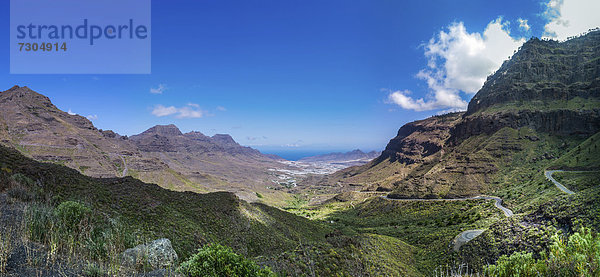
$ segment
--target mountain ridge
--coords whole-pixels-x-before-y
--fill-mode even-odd
[[[403,198],[410,197],[465,197],[488,192],[496,189],[492,182],[504,183],[502,174],[514,169],[516,160],[521,163],[532,162],[539,163],[557,156],[574,144],[600,131],[600,31],[593,31],[584,36],[564,42],[546,41],[532,39],[526,43],[490,77],[469,103],[467,112],[436,116],[408,123],[400,128],[396,137],[390,140],[382,155],[367,165],[345,169],[323,179],[331,185],[338,183],[362,187],[366,190],[392,190],[393,194]],[[546,152],[542,157],[535,157],[534,147]],[[553,79],[556,74],[561,77]]]
[[[113,131],[97,129],[87,118],[62,111],[52,104],[49,98],[26,87],[15,86],[0,93],[0,141],[3,145],[15,148],[24,154],[37,160],[63,164],[92,177],[120,177],[127,175],[174,190],[190,190],[200,192],[223,190],[235,192],[241,197],[247,200],[257,200],[256,191],[269,196],[267,186],[272,184],[269,168],[286,166],[255,149],[239,145],[229,134],[217,134],[210,137],[196,131],[183,133],[174,124],[153,126],[139,134],[131,136],[122,136]],[[280,191],[273,194],[280,198],[286,193]]]

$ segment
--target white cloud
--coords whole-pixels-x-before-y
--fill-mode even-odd
[[[200,109],[198,104],[188,103],[187,105],[182,107],[178,108],[174,106],[170,106],[156,105],[153,110],[152,114],[158,117],[168,116],[173,115],[177,118],[200,118],[207,114],[206,112]]]
[[[428,61],[427,67],[416,74],[418,78],[426,81],[430,92],[425,98],[415,99],[409,96],[410,91],[392,91],[388,96],[388,100],[406,109],[410,109],[419,111],[439,109],[466,110],[467,102],[461,97],[460,92],[471,94],[477,92],[482,86],[487,76],[491,74],[520,46],[525,42],[525,38],[513,39],[502,20],[498,18],[488,24],[483,33],[469,33],[462,22],[450,24],[447,31],[442,31],[425,45],[425,55]]]
[[[218,106],[215,108],[219,111],[226,111],[228,110],[224,107],[222,106]]]
[[[152,112],[152,114],[158,117],[161,117],[171,115],[177,113],[177,111],[178,109],[173,106],[166,107],[162,105],[158,104],[160,105],[156,105]]]
[[[175,116],[178,118],[200,118],[204,115],[204,111],[201,110],[190,106],[186,106],[184,107],[183,107],[178,110],[178,114]]]
[[[91,121],[98,119],[98,116],[96,115],[88,115],[86,118]]]
[[[600,27],[600,17],[598,13],[600,10],[600,1],[596,0],[550,0],[546,5],[546,9],[544,16],[550,21],[545,26],[544,38],[554,38],[552,39],[564,40],[571,36],[577,35],[587,31],[593,28]]]
[[[150,88],[150,93],[155,94],[162,94],[166,89],[167,91],[167,86],[164,84],[159,84],[157,88]]]
[[[526,31],[527,31],[531,28],[530,27],[528,24],[528,20],[526,19],[518,18],[517,20],[519,23],[519,27],[525,30]]]
[[[397,91],[391,92],[388,96],[389,101],[396,104],[405,109],[409,109],[417,111],[421,111],[437,109],[443,107],[447,107],[447,105],[454,106],[458,106],[459,108],[466,107],[466,102],[462,100],[458,94],[450,93],[440,90],[435,92],[435,100],[431,100],[427,101],[422,98],[414,99],[409,96],[411,92],[407,90],[402,91]]]
[[[76,113],[72,112],[70,108],[67,113],[70,115],[76,115]]]

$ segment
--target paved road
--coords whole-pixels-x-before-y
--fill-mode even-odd
[[[389,198],[388,195],[380,196],[386,200],[403,201],[452,201],[473,200],[478,199],[491,200],[495,200],[495,207],[503,211],[503,212],[506,217],[510,217],[515,214],[509,209],[501,205],[503,201],[501,198],[492,196],[479,196],[467,198],[439,199],[422,199],[418,198],[406,199],[401,199]],[[462,245],[473,239],[485,231],[481,229],[475,229],[473,230],[467,230],[462,232],[455,238],[453,242],[454,246],[453,247],[454,251],[458,251]],[[560,190],[568,194],[574,194],[574,192],[570,190],[561,184],[552,177],[552,174],[556,172],[561,172],[564,170],[550,170],[545,172],[546,178],[553,182]],[[354,192],[360,192],[359,190]]]
[[[574,192],[570,190],[561,184],[552,177],[552,174],[556,172],[563,172],[563,170],[548,170],[550,171],[545,171],[545,177],[549,180],[554,183],[556,187],[560,189],[562,191],[568,194],[574,194]]]
[[[510,217],[514,215],[514,213],[509,209],[503,206],[502,205],[503,200],[501,198],[492,196],[485,196],[485,195],[473,197],[465,198],[461,198],[439,199],[422,199],[418,198],[402,199],[390,198],[386,195],[381,197],[388,200],[401,201],[453,201],[476,200],[480,199],[489,200],[495,200],[495,207],[499,209],[503,212],[506,217]]]
[[[487,200],[495,200],[495,207],[499,209],[503,212],[506,217],[510,217],[515,214],[509,209],[501,205],[503,201],[500,197],[488,196],[483,195],[474,197],[464,198],[438,199],[425,199],[419,198],[403,199],[389,198],[388,194],[381,196],[380,197],[387,200],[398,201],[453,201],[476,200],[480,199]],[[459,251],[460,247],[471,240],[478,236],[485,231],[481,229],[465,230],[457,236],[453,241],[453,251]],[[370,193],[368,192],[355,191],[353,192],[366,193]]]
[[[473,198],[474,199],[478,199],[495,200],[495,207],[503,211],[506,217],[510,217],[514,215],[514,213],[509,209],[503,206],[502,205],[503,200],[502,199],[498,197],[488,196],[478,196]]]
[[[120,156],[122,160],[124,167],[124,169],[122,173],[122,177],[126,177],[128,172],[128,169],[127,164],[123,156]]]
[[[459,251],[460,247],[469,241],[473,239],[478,236],[486,230],[480,229],[476,229],[474,230],[468,230],[461,233],[454,239],[453,244],[454,242],[453,250],[455,251]]]

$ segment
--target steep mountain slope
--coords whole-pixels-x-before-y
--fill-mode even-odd
[[[130,140],[145,154],[165,162],[169,167],[185,176],[191,182],[198,183],[213,190],[235,191],[238,195],[246,199],[255,199],[255,192],[265,193],[267,185],[272,185],[272,175],[268,169],[273,168],[285,168],[284,165],[270,157],[262,154],[257,150],[239,145],[231,136],[224,134],[219,134],[209,137],[199,132],[189,132],[184,134],[174,125],[157,125],[137,135],[131,136]]]
[[[586,107],[597,107],[600,95],[600,32],[595,31],[583,36],[560,43],[556,41],[545,41],[534,38],[525,43],[514,56],[503,64],[497,72],[489,77],[482,88],[469,103],[467,115],[487,111],[492,112],[496,109],[509,110],[549,110],[572,109],[587,109]]]
[[[223,190],[235,192],[246,200],[257,200],[255,192],[274,197],[268,198],[278,202],[285,197],[285,192],[279,191],[268,194],[267,185],[272,184],[268,169],[273,167],[286,168],[282,164],[252,148],[240,146],[228,135],[219,134],[209,138],[198,132],[182,133],[174,125],[156,126],[141,134],[130,137],[121,136],[110,130],[106,131],[95,128],[89,120],[81,116],[67,113],[54,106],[48,98],[25,87],[16,86],[8,90],[0,93],[0,140],[3,145],[15,148],[27,156],[40,161],[48,161],[68,166],[92,177],[115,177],[130,176],[174,190],[203,192]]]
[[[413,171],[423,170],[440,159],[444,153],[445,144],[450,136],[450,130],[461,120],[463,113],[455,113],[429,118],[409,123],[401,127],[396,137],[392,138],[381,155],[366,165],[359,167],[352,167],[338,172],[326,178],[323,183],[339,183],[356,186],[361,185],[370,190],[393,190],[395,180],[406,178]]]
[[[5,201],[8,195],[10,199],[0,205],[15,205],[15,210],[19,207],[37,207],[41,205],[55,207],[66,200],[83,203],[104,218],[124,224],[121,235],[136,235],[142,242],[164,237],[170,239],[179,257],[179,262],[185,261],[198,247],[214,243],[230,246],[238,253],[272,267],[277,272],[285,276],[327,276],[335,273],[345,276],[370,276],[388,274],[403,276],[421,276],[414,266],[414,248],[398,239],[382,235],[347,235],[320,221],[314,221],[259,203],[251,203],[241,200],[232,193],[222,192],[199,194],[192,192],[178,192],[162,188],[156,185],[144,183],[131,177],[117,178],[96,178],[85,176],[70,168],[52,163],[42,163],[23,156],[15,150],[0,145],[0,201]],[[46,267],[45,263],[27,263],[28,267]],[[79,264],[60,264],[65,271]],[[3,254],[10,256],[16,250],[3,248]],[[75,246],[82,249],[89,247],[89,243]],[[19,272],[12,272],[8,273],[20,276]],[[99,262],[87,260],[87,264]],[[121,257],[113,257],[118,261]]]
[[[367,190],[392,190],[395,197],[460,197],[492,192],[505,193],[526,182],[513,177],[535,176],[555,159],[561,156],[590,136],[600,131],[600,31],[594,31],[584,36],[564,42],[530,40],[486,82],[482,89],[471,100],[466,113],[432,117],[428,119],[407,124],[400,129],[397,137],[392,139],[381,156],[368,165],[348,169],[328,177],[326,182],[330,184],[340,183],[360,185]]]
[[[46,97],[33,91],[27,87],[15,86],[8,90],[0,93],[0,138],[3,145],[14,147],[23,153],[38,160],[60,163],[76,169],[88,175],[98,177],[110,177],[127,175],[128,171],[135,171],[141,174],[149,172],[159,172],[163,173],[168,169],[167,165],[156,159],[143,155],[130,140],[111,131],[105,131],[96,129],[91,122],[82,116],[69,114],[60,110]]]
[[[230,245],[240,252],[250,256],[278,253],[290,248],[300,239],[306,240],[323,239],[328,228],[263,204],[250,204],[237,198],[233,193],[223,192],[203,194],[188,192],[177,192],[161,188],[157,185],[144,183],[131,177],[119,178],[95,178],[82,175],[73,169],[50,163],[40,163],[22,156],[17,151],[0,146],[0,191],[6,190],[10,176],[19,173],[35,181],[26,188],[33,194],[38,193],[52,204],[66,200],[75,200],[87,203],[109,215],[126,219],[129,226],[133,229],[139,229],[154,237],[169,237],[180,254],[186,256],[192,253],[200,243],[219,242]]]

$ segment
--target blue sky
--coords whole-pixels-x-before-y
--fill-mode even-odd
[[[502,55],[532,36],[554,35],[560,38],[568,33],[578,33],[596,23],[595,17],[563,29],[549,24],[570,15],[570,20],[579,20],[584,9],[567,8],[571,3],[540,1],[212,1],[153,0],[152,5],[152,74],[145,75],[9,75],[9,16],[8,1],[2,1],[0,37],[5,40],[0,46],[0,89],[5,90],[16,84],[29,87],[49,97],[60,109],[91,117],[95,126],[130,136],[155,125],[174,123],[183,131],[197,130],[206,134],[229,133],[241,144],[276,153],[305,151],[322,152],[356,149],[381,150],[403,124],[445,111],[459,110],[471,97],[479,79],[495,69],[502,60],[487,60],[487,56]],[[479,48],[478,56],[460,56]],[[526,25],[519,23],[519,19],[527,19]],[[487,67],[470,66],[490,63]],[[447,34],[444,41],[439,32]],[[467,76],[477,69],[475,76]]]

